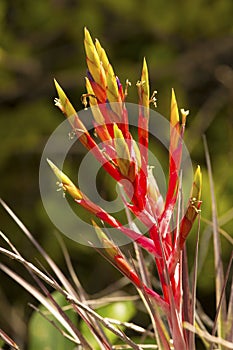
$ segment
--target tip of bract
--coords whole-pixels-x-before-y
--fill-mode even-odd
[[[90,37],[90,34],[88,29],[86,28],[88,27],[84,27],[84,36],[85,38]]]
[[[171,114],[170,121],[172,126],[176,126],[179,121],[179,114],[177,102],[174,89],[172,89],[171,104]]]
[[[196,192],[195,196],[198,201],[201,199],[202,180],[202,174],[200,166],[198,164],[196,171],[194,175],[194,181]]]
[[[49,165],[53,171],[55,175],[59,180],[60,181],[62,180],[61,173],[61,172],[58,168],[52,161],[47,158],[47,161]]]
[[[144,56],[143,63],[142,72],[141,81],[143,85],[143,104],[145,107],[149,107],[150,92],[149,91],[149,79],[148,68],[147,63],[145,58]]]
[[[65,97],[66,97],[64,92],[63,90],[55,78],[54,77],[54,82],[55,86],[59,99],[63,100],[64,98]]]

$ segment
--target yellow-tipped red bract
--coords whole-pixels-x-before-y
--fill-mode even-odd
[[[104,126],[105,124],[105,120],[103,115],[98,107],[98,103],[97,99],[94,94],[94,92],[92,88],[91,84],[88,78],[86,78],[86,83],[87,95],[89,98],[89,103],[92,110],[93,115],[95,119],[98,124]],[[95,106],[94,107],[94,108],[91,107]]]
[[[175,94],[174,89],[172,89],[171,97],[170,112],[170,135],[169,158],[169,174],[168,187],[167,191],[165,205],[163,215],[160,225],[167,228],[167,232],[164,233],[164,237],[169,235],[168,228],[169,223],[173,214],[174,208],[177,200],[179,184],[179,175],[182,156],[182,136],[180,124],[179,113],[178,107]]]
[[[197,203],[199,203],[201,199],[202,181],[202,175],[200,166],[198,165],[194,176],[194,180],[193,185],[192,194],[191,198]]]
[[[200,210],[201,202],[201,195],[202,179],[202,175],[201,171],[200,166],[198,166],[195,173],[194,178],[192,189],[192,191],[188,207],[180,226],[180,249],[182,249],[186,239]]]
[[[177,152],[177,150],[181,141],[180,128],[180,122],[178,106],[175,94],[174,89],[172,89],[171,99],[170,114],[170,147],[169,151],[170,159],[170,172],[177,170],[178,172],[180,163],[181,152]]]
[[[138,139],[140,155],[140,169],[138,177],[138,188],[140,192],[141,200],[137,202],[142,204],[140,204],[141,209],[144,207],[147,188],[148,186],[148,147],[149,137],[148,130],[150,110],[149,111],[150,98],[149,75],[146,60],[144,57],[141,76],[141,80],[137,82],[138,93],[139,97],[139,105],[138,128]]]
[[[172,89],[171,102],[170,118],[170,122],[173,127],[177,127],[179,124],[179,112],[177,103],[174,89]]]
[[[81,191],[78,189],[68,177],[68,176],[63,173],[53,162],[48,159],[47,160],[47,161],[57,178],[62,185],[64,191],[67,191],[74,199],[79,200],[83,198]]]
[[[137,83],[139,99],[139,103],[147,109],[149,109],[150,100],[150,96],[149,81],[148,70],[146,60],[144,57],[143,64],[141,78],[141,80]],[[148,110],[147,111],[146,116],[149,117]]]
[[[59,98],[55,100],[55,103],[61,110],[65,115],[68,118],[74,117],[77,114],[74,108],[70,102],[68,98],[63,90],[56,80],[55,78],[54,81],[55,85],[58,95]]]
[[[88,148],[89,148],[93,147],[93,144],[88,142],[90,140],[90,136],[86,128],[79,118],[77,113],[68,98],[63,90],[56,80],[54,78],[55,85],[58,95],[58,99],[55,99],[55,104],[63,113],[68,119],[73,128],[74,131],[79,138],[81,143]]]
[[[112,242],[98,225],[92,219],[92,224],[99,239],[102,244],[103,248],[106,250],[107,254],[110,258],[114,260],[114,259],[119,253],[120,252],[118,247]]]

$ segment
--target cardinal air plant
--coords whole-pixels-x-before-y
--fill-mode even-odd
[[[155,102],[154,93],[150,94],[149,78],[146,61],[144,58],[140,82],[136,83],[138,92],[138,116],[137,143],[130,132],[126,104],[127,88],[124,90],[109,61],[105,51],[97,39],[94,43],[87,29],[85,29],[85,45],[87,68],[86,87],[87,93],[82,96],[85,104],[89,103],[93,116],[93,125],[96,135],[105,145],[104,149],[100,148],[95,138],[89,132],[79,117],[65,93],[55,80],[58,97],[55,102],[69,121],[71,125],[73,134],[77,135],[79,140],[93,155],[113,179],[122,184],[122,199],[129,221],[126,227],[112,215],[93,202],[49,159],[48,162],[59,181],[65,193],[70,195],[78,205],[83,207],[93,215],[92,222],[102,246],[102,254],[136,287],[149,310],[157,339],[157,344],[163,349],[173,349],[180,350],[191,349],[193,345],[193,335],[184,328],[184,322],[194,325],[194,318],[195,303],[191,301],[191,294],[187,286],[187,263],[184,249],[186,240],[196,218],[200,213],[202,176],[199,165],[194,175],[192,188],[190,188],[190,198],[187,207],[181,210],[181,202],[182,184],[180,167],[182,158],[183,138],[188,112],[182,109],[179,111],[174,90],[171,95],[170,120],[169,173],[167,191],[165,199],[161,194],[148,161],[148,156],[150,104]],[[115,228],[134,241],[134,246],[136,253],[136,258],[127,258],[118,245],[114,243],[114,238],[108,236],[105,225]],[[160,282],[161,290],[157,291],[152,285],[143,256],[142,251],[152,255]],[[142,233],[130,219],[130,214],[137,218],[147,229],[146,235]],[[102,226],[96,222],[96,218],[102,222]]]

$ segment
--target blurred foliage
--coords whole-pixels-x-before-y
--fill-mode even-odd
[[[121,301],[109,304],[108,304],[99,308],[95,310],[99,315],[105,318],[116,319],[121,322],[130,322],[137,311],[134,302],[130,301]],[[100,350],[100,347],[86,323],[82,319],[80,323],[80,328],[81,332],[85,337],[93,349]],[[109,330],[104,329],[106,336],[109,341],[114,344],[120,342],[117,336]],[[121,326],[117,326],[121,329],[125,330],[125,327]]]
[[[152,90],[158,90],[158,111],[164,115],[168,115],[171,86],[175,88],[180,106],[191,110],[186,137],[186,143],[194,162],[205,168],[205,162],[201,134],[206,133],[212,159],[218,209],[225,230],[232,233],[232,225],[233,167],[233,120],[232,116],[233,74],[231,65],[233,61],[233,25],[232,20],[233,4],[231,0],[164,1],[160,0],[117,0],[42,0],[35,2],[28,0],[0,0],[0,97],[1,105],[0,126],[1,148],[0,164],[1,184],[1,195],[14,210],[58,262],[62,260],[51,233],[55,230],[42,206],[39,193],[38,172],[40,157],[47,139],[64,118],[53,105],[55,91],[52,78],[56,77],[78,110],[82,108],[80,97],[85,90],[84,81],[86,70],[83,42],[83,27],[87,26],[94,37],[98,37],[108,53],[110,60],[123,84],[127,77],[133,83],[129,93],[129,102],[137,101],[135,84],[140,76],[141,65],[143,56],[147,58],[150,74]],[[26,332],[20,320],[28,317],[28,310],[24,309],[18,288],[1,275],[1,279],[6,285],[6,289],[2,288],[1,295],[5,301],[5,315],[2,321],[10,330],[16,319],[18,323],[18,338]],[[199,298],[207,301],[214,289],[213,258],[211,252],[211,231],[203,222],[201,232],[209,234],[209,240],[204,236],[200,249],[206,250],[208,258],[203,260],[202,272],[209,271],[199,275]],[[103,265],[89,248],[75,244],[66,239],[78,270],[86,276],[86,269],[90,267],[90,253],[103,269]],[[18,245],[21,241],[21,237],[15,225],[1,209],[2,228]],[[203,209],[203,217],[211,220],[210,194],[207,175],[204,168]],[[83,283],[91,291],[93,287],[95,292],[108,284],[111,271],[96,282],[91,272],[87,281],[83,277]],[[231,248],[223,238],[225,261]],[[24,252],[30,255],[26,242],[21,242]],[[192,246],[195,238],[195,231],[188,239]],[[109,190],[108,196],[111,200],[111,193],[115,190]],[[11,307],[17,308],[17,317]],[[223,219],[227,210],[229,215]],[[95,267],[95,273],[100,274]]]
[[[33,313],[29,323],[28,338],[28,349],[31,350],[42,350],[40,349],[52,350],[56,348],[58,350],[63,350],[65,349],[70,350],[74,350],[74,344],[55,328],[53,324],[57,325],[55,317],[50,314],[46,309],[46,308],[41,305],[37,311]],[[67,308],[68,304],[64,296],[60,294],[57,291],[52,293],[52,296],[59,306],[63,308]],[[67,312],[66,310],[66,314],[74,325],[77,323],[76,314],[69,307]]]

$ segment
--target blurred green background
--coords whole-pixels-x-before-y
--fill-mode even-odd
[[[1,106],[0,123],[1,151],[0,156],[1,196],[12,208],[56,261],[59,265],[64,262],[53,234],[55,230],[42,205],[39,192],[38,171],[41,154],[50,135],[64,118],[54,105],[53,100],[56,95],[53,83],[54,76],[67,93],[77,110],[83,109],[80,98],[85,91],[86,66],[83,44],[83,29],[86,25],[94,37],[98,37],[106,50],[117,74],[123,83],[127,78],[133,83],[129,93],[129,102],[137,102],[137,96],[135,84],[140,77],[142,58],[146,56],[150,74],[151,90],[158,90],[158,112],[168,116],[171,88],[175,88],[180,107],[190,110],[186,135],[186,143],[194,163],[202,165],[204,177],[202,217],[211,220],[210,194],[201,134],[206,133],[212,161],[219,215],[222,227],[231,234],[233,213],[232,199],[233,193],[233,116],[232,112],[233,80],[232,64],[233,60],[233,2],[229,0],[166,1],[158,0],[57,0],[0,0],[0,96]],[[30,297],[0,272],[1,287],[0,292],[0,326],[21,341],[26,334],[25,321],[31,311],[25,306]],[[77,244],[64,237],[82,282],[90,294],[97,292],[112,282],[118,274],[89,248]],[[212,316],[214,308],[214,277],[211,229],[202,222],[201,237],[201,269],[198,281],[198,295],[205,310]],[[0,208],[1,228],[27,257],[33,259],[36,255],[10,218]],[[233,246],[222,239],[224,252],[223,257],[226,264]],[[188,251],[191,258],[195,229],[189,238]]]

